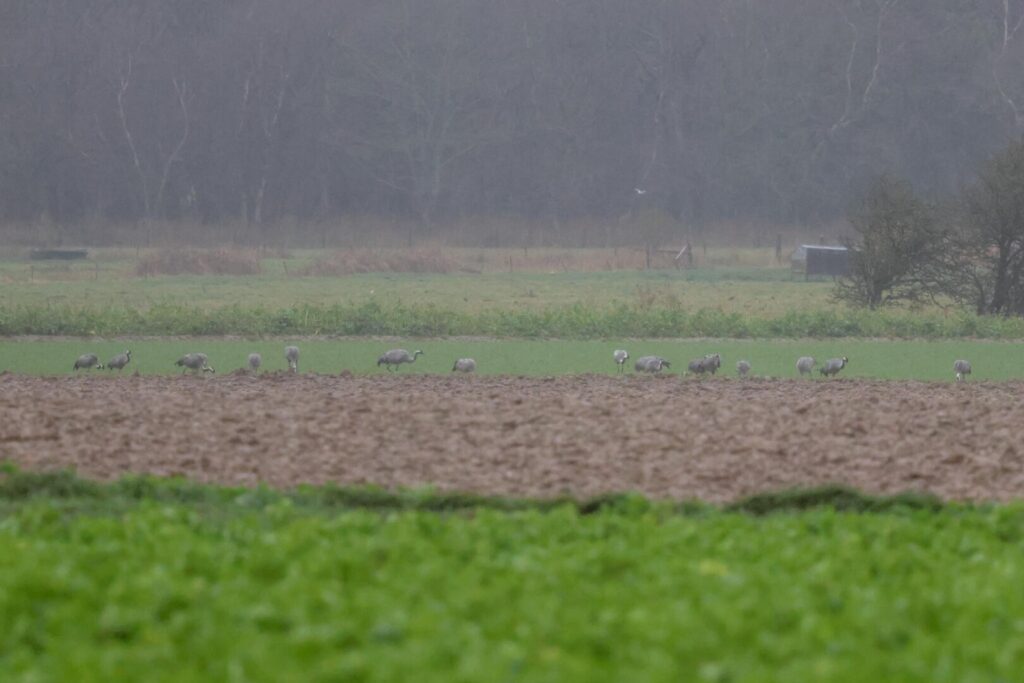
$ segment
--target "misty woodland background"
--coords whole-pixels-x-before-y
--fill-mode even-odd
[[[679,231],[706,236],[740,227],[771,242],[780,226],[803,226],[812,231],[843,218],[853,197],[879,172],[905,177],[925,196],[943,196],[971,181],[980,163],[1024,132],[1024,2],[1005,0],[408,0],[0,0],[0,236],[9,241],[92,244],[167,242],[266,244],[288,241],[325,246],[373,232],[411,241],[442,239],[487,246],[532,243],[603,245],[648,239],[644,231]]]

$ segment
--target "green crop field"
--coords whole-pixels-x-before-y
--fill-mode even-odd
[[[450,258],[451,272],[406,272],[302,273],[325,254],[302,251],[285,259],[257,258],[244,262],[259,268],[253,275],[202,274],[141,276],[134,269],[138,260],[128,252],[100,250],[92,262],[52,265],[0,259],[0,335],[134,336],[143,335],[331,335],[551,337],[589,339],[627,337],[702,337],[759,338],[848,337],[1024,339],[1024,320],[984,317],[950,306],[896,307],[878,311],[856,310],[832,301],[832,282],[792,280],[788,267],[774,265],[768,250],[715,250],[695,268],[643,270],[612,250],[542,250],[531,252],[530,268],[503,270],[504,259],[521,258],[516,250],[445,250],[427,252],[392,250],[391,255],[404,255],[408,269]]]
[[[301,350],[300,370],[328,374],[349,370],[357,374],[387,372],[376,366],[376,359],[386,349],[399,347],[426,352],[415,364],[401,366],[401,373],[450,373],[455,358],[472,357],[478,361],[478,373],[541,376],[590,373],[612,374],[617,371],[611,357],[613,349],[626,348],[634,359],[642,355],[660,355],[672,361],[671,374],[685,371],[688,360],[715,351],[723,356],[722,375],[735,377],[735,362],[741,358],[751,361],[755,377],[796,377],[795,359],[808,354],[820,360],[846,355],[851,361],[842,376],[887,379],[953,380],[952,361],[968,357],[974,366],[973,380],[1003,380],[1024,378],[1024,343],[974,341],[814,340],[635,340],[589,341],[537,340],[423,340],[321,339],[296,341]],[[98,341],[90,340],[0,340],[0,370],[39,375],[71,375],[73,362],[81,353],[96,353],[103,361],[129,347],[134,357],[126,372],[137,370],[144,375],[182,372],[172,364],[186,352],[201,351],[208,354],[212,367],[223,373],[243,367],[250,352],[262,353],[265,370],[285,370],[283,347],[294,340],[167,339]],[[117,372],[96,371],[108,375]]]
[[[925,510],[908,507],[873,513],[840,512],[830,507],[758,517],[697,507],[688,514],[633,498],[588,514],[572,506],[505,512],[481,508],[445,513],[384,507],[376,510],[308,503],[268,491],[223,491],[126,483],[119,494],[64,478],[34,492],[8,480],[0,512],[0,680],[466,681],[780,681],[1012,681],[1024,667],[1024,592],[1024,510],[1019,506]]]
[[[522,273],[371,273],[329,277],[305,277],[289,275],[278,269],[252,276],[183,275],[143,278],[127,273],[100,270],[95,280],[87,267],[26,278],[19,264],[16,277],[9,275],[0,290],[0,307],[25,306],[71,306],[98,309],[115,306],[144,310],[156,305],[184,305],[206,310],[228,305],[277,309],[300,305],[359,304],[372,301],[382,304],[435,305],[461,313],[475,313],[492,308],[531,310],[575,304],[601,308],[614,303],[670,305],[691,311],[714,307],[726,312],[765,316],[793,309],[819,309],[828,305],[832,283],[792,281],[786,268],[718,268],[712,269],[641,271]]]

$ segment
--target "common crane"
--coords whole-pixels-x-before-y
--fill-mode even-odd
[[[796,363],[796,368],[801,376],[809,375],[811,374],[816,363],[815,358],[806,356],[798,359]]]
[[[634,366],[636,372],[659,373],[662,369],[671,367],[670,362],[659,356],[646,356],[637,359]]]
[[[623,372],[625,362],[629,359],[629,355],[626,350],[618,349],[613,352],[613,358],[618,367],[618,372]]]
[[[954,361],[954,369],[956,376],[956,381],[959,382],[963,381],[965,375],[970,375],[972,370],[970,362],[963,359]]]
[[[285,349],[285,358],[288,364],[289,370],[294,373],[298,373],[299,355],[299,350],[297,346],[287,346]]]
[[[73,371],[76,371],[80,369],[101,369],[103,366],[99,364],[98,356],[95,354],[83,354],[76,359],[73,367]]]
[[[845,357],[829,359],[819,370],[823,376],[836,376],[848,363],[848,358],[844,356]]]
[[[689,362],[688,366],[688,370],[695,374],[703,374],[709,372],[714,375],[721,364],[720,354],[708,354],[699,359],[695,359]]]
[[[132,352],[129,350],[126,351],[113,357],[105,366],[108,369],[115,369],[120,371],[130,363]]]
[[[213,373],[216,371],[209,365],[207,355],[203,353],[187,353],[176,361],[175,365],[183,368],[182,374],[190,370],[197,374],[200,372],[205,372]]]
[[[393,349],[386,352],[378,358],[377,366],[385,365],[388,371],[397,370],[400,365],[404,363],[414,363],[419,355],[423,355],[423,351],[417,350],[410,354],[406,349]]]
[[[463,373],[473,373],[476,369],[476,363],[474,359],[470,358],[461,358],[456,360],[452,369],[453,372],[457,371]]]

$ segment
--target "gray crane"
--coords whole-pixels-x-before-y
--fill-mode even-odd
[[[196,375],[200,372],[209,373],[213,373],[216,371],[208,364],[208,356],[203,353],[187,353],[176,361],[175,365],[183,368],[182,374],[191,369]]]
[[[73,367],[73,371],[76,371],[80,369],[102,369],[103,365],[99,364],[98,356],[95,354],[84,354],[79,356],[75,362]]]
[[[751,368],[750,362],[746,360],[739,360],[736,364],[737,374],[742,378],[746,378]]]
[[[476,363],[474,359],[470,358],[461,358],[456,360],[452,369],[453,372],[457,371],[463,373],[473,373],[476,369]]]
[[[298,373],[299,355],[299,350],[297,346],[287,346],[285,349],[285,358],[288,364],[289,370],[294,373]]]
[[[619,373],[624,372],[624,366],[625,362],[629,359],[629,353],[625,350],[619,349],[613,351],[613,361],[617,364]]]
[[[646,356],[637,359],[634,366],[636,372],[659,373],[662,369],[671,367],[670,362],[659,356]]]
[[[414,363],[419,355],[423,355],[423,351],[417,350],[410,354],[406,349],[393,349],[386,352],[378,358],[377,366],[385,365],[388,371],[397,370],[400,365],[404,363]]]
[[[963,359],[954,361],[954,369],[956,376],[956,381],[959,382],[963,381],[964,377],[971,374],[972,369],[969,361]]]
[[[248,367],[254,374],[258,372],[262,362],[261,354],[253,352],[249,354],[248,359]]]
[[[108,369],[115,369],[120,371],[130,363],[132,353],[129,349],[124,352],[116,355],[111,359],[108,362],[105,367]]]
[[[695,359],[689,362],[688,366],[688,370],[695,374],[702,374],[709,372],[714,375],[721,364],[720,354],[715,353],[707,355],[699,359]]]
[[[812,357],[805,356],[799,358],[796,363],[796,368],[801,376],[809,375],[811,374],[816,363],[816,360]]]
[[[819,370],[823,376],[835,376],[849,363],[848,358],[844,356],[841,358],[833,358],[828,360]]]

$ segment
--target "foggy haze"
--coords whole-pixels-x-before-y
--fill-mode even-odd
[[[501,226],[508,234],[482,237],[462,227],[466,240],[516,242],[516,231],[583,221],[622,226],[621,215],[653,215],[701,230],[736,221],[765,226],[825,224],[843,217],[854,193],[879,171],[906,177],[926,196],[956,192],[984,159],[1024,131],[1024,2],[993,0],[689,0],[407,0],[403,2],[354,0],[0,0],[0,234],[46,224],[57,242],[149,241],[145,226],[184,226],[213,242],[272,243],[283,226],[325,226],[307,233],[327,244],[337,232],[394,221],[408,227],[410,240],[445,236],[452,225]],[[599,243],[613,239],[607,231],[571,239]]]

